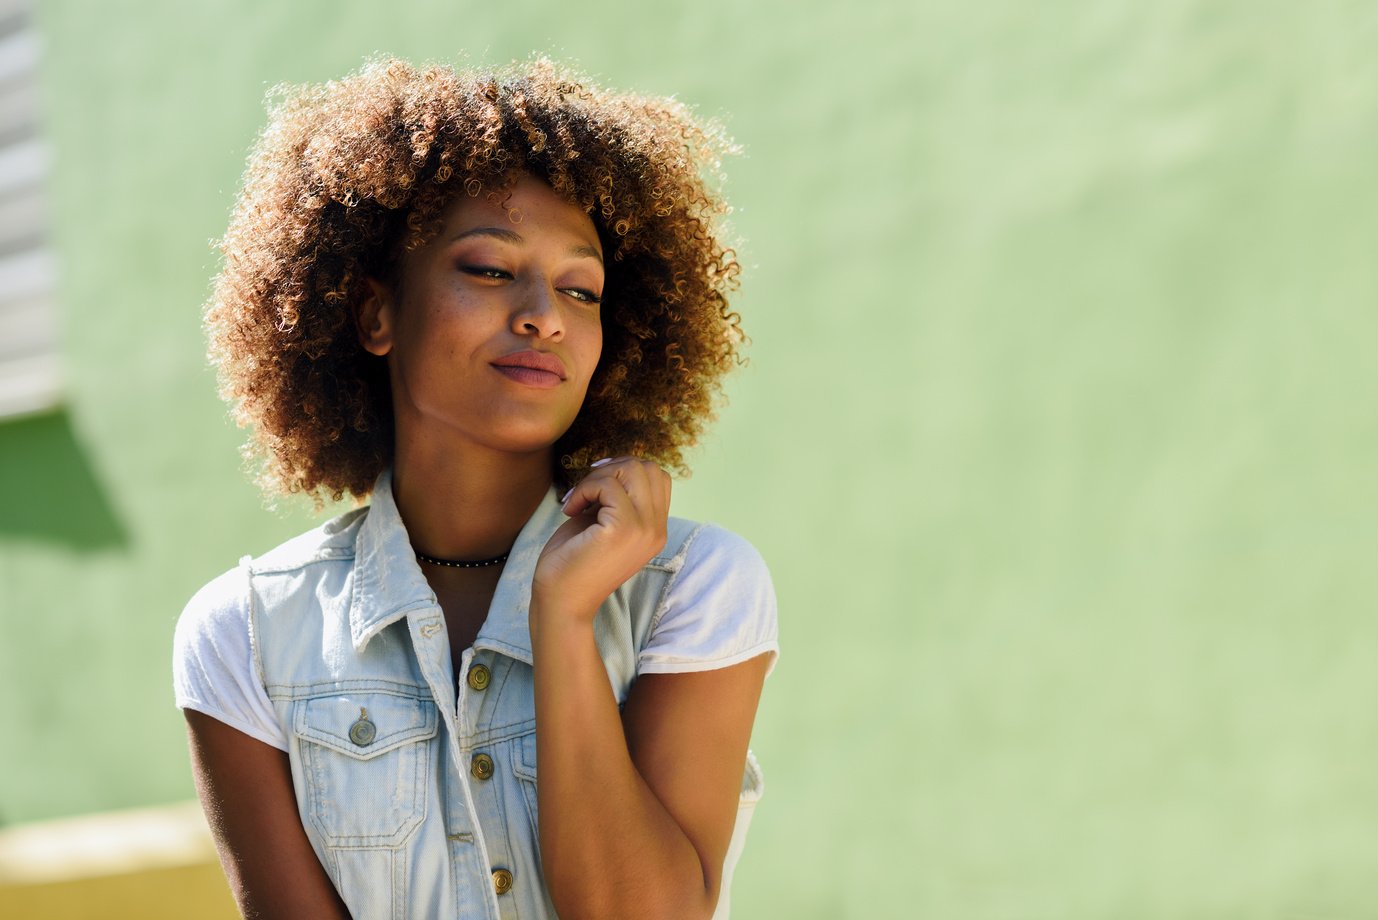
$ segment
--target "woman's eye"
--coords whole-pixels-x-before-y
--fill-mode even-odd
[[[601,303],[601,297],[586,289],[569,288],[564,291],[569,294],[579,301],[596,305]]]
[[[479,265],[460,265],[460,271],[475,277],[491,280],[512,280],[514,275],[506,270],[489,266]],[[580,302],[596,305],[601,303],[601,297],[597,294],[590,290],[581,288],[563,288],[563,292],[573,297]]]
[[[486,266],[463,266],[462,269],[465,273],[480,277],[495,279],[507,279],[511,277],[509,273],[503,270]]]

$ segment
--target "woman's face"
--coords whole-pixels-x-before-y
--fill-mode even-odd
[[[387,355],[398,439],[417,434],[451,443],[457,438],[501,451],[525,453],[544,451],[574,423],[603,347],[599,303],[604,285],[602,251],[595,227],[585,212],[561,199],[544,182],[523,174],[500,203],[461,194],[443,213],[444,229],[427,245],[402,257],[400,295],[370,278],[372,294],[359,310],[361,344],[374,355]]]

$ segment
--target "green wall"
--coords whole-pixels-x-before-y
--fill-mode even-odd
[[[738,917],[1187,918],[1359,917],[1375,914],[1378,735],[1374,551],[1378,536],[1377,336],[1378,237],[1378,18],[1368,3],[1219,0],[838,4],[756,3],[524,5],[157,2],[118,4],[47,0],[41,6],[69,399],[60,414],[0,424],[0,692],[9,728],[0,765],[0,820],[11,822],[192,796],[168,662],[172,626],[184,600],[213,575],[309,524],[308,513],[270,514],[246,481],[204,357],[198,318],[240,172],[269,84],[340,76],[373,51],[491,64],[540,50],[576,62],[610,85],[675,95],[722,119],[748,153],[727,165],[747,276],[738,304],[755,347],[693,478],[677,486],[675,513],[716,520],[752,538],[772,566],[781,603],[783,659],[767,687],[754,741],[769,784],[734,888]]]

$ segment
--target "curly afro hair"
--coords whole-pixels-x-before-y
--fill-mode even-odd
[[[577,481],[596,457],[630,454],[653,460],[682,476],[688,473],[682,453],[696,442],[721,398],[720,378],[738,362],[745,338],[727,300],[741,270],[734,252],[722,243],[720,224],[728,209],[708,185],[732,144],[715,126],[701,123],[676,101],[609,92],[543,59],[483,74],[383,58],[338,81],[273,92],[269,122],[249,157],[242,193],[220,247],[225,258],[204,315],[212,359],[236,422],[253,430],[244,454],[261,460],[259,481],[269,493],[305,493],[317,498],[365,497],[394,453],[392,403],[385,362],[360,347],[354,311],[369,291],[366,278],[390,279],[403,252],[424,245],[439,229],[441,214],[456,195],[501,192],[521,173],[533,175],[590,215],[607,257],[602,356],[577,419],[553,447],[554,478],[567,487]]]

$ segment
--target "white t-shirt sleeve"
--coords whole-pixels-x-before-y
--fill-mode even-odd
[[[256,673],[250,637],[248,583],[245,571],[239,567],[215,579],[199,591],[186,606],[176,626],[173,655],[174,688],[177,706],[210,716],[258,740],[284,751],[288,749],[288,739],[276,717],[275,711]]]
[[[779,653],[776,598],[769,572],[762,557],[747,540],[715,524],[701,526],[690,542],[684,562],[670,582],[638,661],[639,673],[671,673],[710,670],[730,666],[766,653],[770,655],[767,675],[774,667]]]

